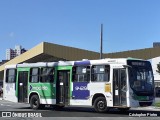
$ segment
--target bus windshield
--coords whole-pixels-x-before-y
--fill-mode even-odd
[[[151,62],[145,61],[138,61],[132,60],[134,61],[128,61],[128,65],[132,67],[129,67],[129,77],[130,85],[133,91],[138,95],[153,95],[154,93],[154,81],[152,69],[150,63]]]

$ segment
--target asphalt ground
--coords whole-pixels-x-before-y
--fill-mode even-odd
[[[90,120],[92,117],[92,120],[97,119],[104,120],[102,119],[108,120],[106,119],[112,120],[116,119],[121,120],[130,119],[134,120],[135,119],[145,119],[152,120],[150,119],[159,120],[160,118],[160,108],[157,108],[153,106],[147,107],[132,108],[128,111],[120,111],[117,109],[112,109],[109,111],[105,113],[99,113],[95,112],[93,108],[85,107],[75,107],[77,106],[71,107],[66,107],[60,110],[55,110],[54,108],[47,106],[45,108],[38,110],[32,110],[29,105],[30,104],[19,103],[15,103],[3,100],[0,100],[0,120],[2,119],[7,120],[14,119],[18,120],[22,119],[27,120],[38,119],[63,119],[68,120],[66,119],[72,120],[70,119],[80,120],[85,119]],[[12,115],[9,117],[7,116]]]

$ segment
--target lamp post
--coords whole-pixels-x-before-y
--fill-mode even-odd
[[[103,24],[101,24],[101,28],[100,39],[100,59],[104,58],[103,57]]]

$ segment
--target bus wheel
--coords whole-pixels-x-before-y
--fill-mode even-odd
[[[38,95],[33,95],[30,100],[30,105],[32,109],[38,109],[40,107],[40,103]]]
[[[106,99],[103,97],[99,97],[95,99],[94,104],[94,108],[96,112],[102,112],[100,113],[105,112],[108,110]]]

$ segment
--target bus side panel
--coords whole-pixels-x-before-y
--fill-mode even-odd
[[[129,102],[128,100],[129,104],[129,107],[139,107],[140,106],[139,103],[139,99],[141,99],[141,97],[143,98],[143,96],[142,96],[138,97],[136,96],[131,88],[129,88],[130,93],[129,91],[130,94],[129,95],[129,100],[128,98]],[[144,95],[144,97],[145,97],[145,96]]]
[[[3,99],[6,100],[14,102],[18,102],[18,99],[16,95],[16,88],[15,83],[5,83],[3,89]]]
[[[13,102],[18,102],[18,99],[16,95],[16,83],[15,82],[13,83],[6,83],[6,71],[5,69],[4,74],[3,88],[3,99],[6,100]]]
[[[107,106],[113,106],[112,97],[112,96],[111,92],[107,92],[105,91],[105,87],[106,83],[102,82],[101,83],[99,82],[90,82],[92,83],[84,82],[73,82],[72,89],[73,87],[72,92],[72,99],[70,101],[70,105],[81,105],[92,106],[92,100],[94,96],[94,95],[99,94],[103,95],[106,99],[107,103]]]
[[[55,90],[54,85],[53,83],[30,83],[29,86],[29,93],[31,94],[33,92],[38,93],[40,99],[40,103],[43,104],[56,104]]]
[[[86,105],[89,106],[87,105],[91,106],[91,102],[92,104],[90,97],[90,90],[88,89],[89,83],[87,82],[73,82],[72,86],[70,87],[74,88],[72,90],[72,99],[70,101],[70,105]]]
[[[103,95],[106,99],[107,103],[107,107],[108,106],[112,107],[113,105],[112,96],[112,92],[110,91],[111,92],[106,92],[105,87],[106,89],[106,83],[108,85],[109,84],[110,86],[110,90],[111,88],[111,84],[108,83],[102,82],[91,82],[89,86],[89,90],[91,91],[92,100],[94,96],[94,95],[99,94]]]

